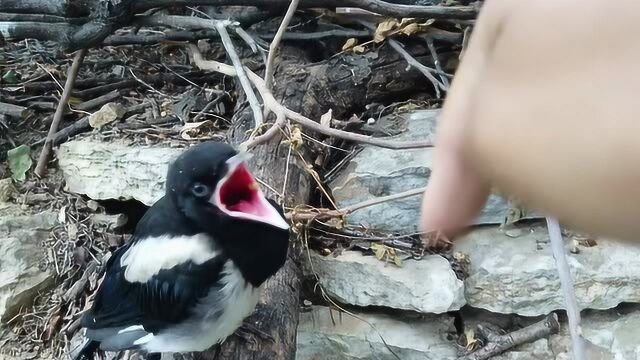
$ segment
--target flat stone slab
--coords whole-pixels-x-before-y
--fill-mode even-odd
[[[311,311],[301,313],[298,327],[296,360],[333,360],[356,359],[395,360],[399,358],[405,360],[447,360],[456,358],[455,342],[448,339],[448,334],[455,334],[452,318],[447,316],[426,316],[410,318],[395,318],[381,313],[355,313],[360,319],[333,311],[333,318],[328,307],[313,306]],[[387,342],[388,348],[381,339]]]
[[[329,185],[338,207],[344,207],[372,199],[426,186],[431,173],[433,149],[393,150],[364,144],[362,151],[352,158],[341,172]],[[404,199],[380,204],[361,209],[347,216],[347,222],[356,225],[362,225],[370,229],[381,231],[407,233],[416,231],[420,212],[421,195]],[[399,116],[406,116],[405,132],[390,138],[402,141],[421,140],[434,141],[437,119],[441,110],[421,110]],[[510,203],[498,195],[491,195],[482,211],[473,223],[478,224],[501,224],[510,209]],[[537,217],[533,211],[526,217]]]
[[[345,251],[337,257],[312,254],[311,261],[323,287],[330,295],[341,302],[359,306],[382,306],[425,313],[440,313],[457,310],[465,304],[463,282],[457,278],[446,258],[436,255],[426,256],[420,260],[405,260],[402,267],[398,267],[394,264],[383,262],[372,256],[365,256],[356,251]],[[310,263],[304,263],[305,274],[312,274]]]
[[[41,242],[46,239],[50,231],[58,221],[55,213],[51,211],[45,211],[34,214],[30,214],[17,205],[5,203],[0,203],[0,322],[6,322],[18,313],[21,307],[30,305],[37,293],[44,290],[53,285],[53,274],[47,270],[42,270],[41,266],[45,259],[45,253],[41,246]]]
[[[488,227],[477,229],[455,242],[454,249],[467,255],[470,261],[469,276],[465,281],[465,295],[467,303],[471,306],[499,313],[514,313],[527,316],[543,315],[558,309],[565,309],[554,259],[551,253],[546,227],[542,225],[519,226],[520,236],[514,238],[507,235],[496,227]],[[579,254],[572,254],[567,250],[568,262],[574,277],[575,287],[578,304],[583,309],[607,309],[612,308],[623,302],[640,302],[640,244],[628,244],[606,240],[597,240],[597,245],[592,247],[578,246]],[[567,241],[567,247],[572,242]]]
[[[162,197],[165,191],[164,186],[168,165],[185,149],[169,147],[130,145],[118,141],[104,142],[90,138],[71,141],[62,144],[57,151],[58,164],[65,178],[67,190],[76,193],[84,194],[93,199],[100,200],[114,199],[121,200],[135,199],[149,206]]]

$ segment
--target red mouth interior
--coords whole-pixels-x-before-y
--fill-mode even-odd
[[[244,164],[239,164],[233,171],[229,177],[222,185],[219,192],[220,200],[227,210],[260,216],[268,216],[268,210],[263,203],[257,184],[253,177]]]

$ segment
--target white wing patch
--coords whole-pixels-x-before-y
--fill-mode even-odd
[[[199,265],[217,256],[220,253],[211,247],[212,243],[208,235],[202,234],[197,234],[190,236],[170,236],[148,237],[139,241],[130,248],[127,251],[121,258],[121,266],[126,266],[125,275],[125,279],[130,282],[146,282],[153,276],[157,274],[163,269],[169,269],[175,266],[186,262],[191,261]]]
[[[224,265],[222,281],[222,288],[213,288],[206,297],[201,300],[198,306],[194,309],[193,314],[188,320],[180,324],[157,333],[154,337],[142,346],[147,352],[180,352],[203,351],[220,342],[230,335],[242,324],[243,320],[253,312],[260,296],[261,288],[256,288],[246,282],[240,271],[232,261],[228,260]]]

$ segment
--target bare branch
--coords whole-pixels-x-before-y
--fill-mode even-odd
[[[217,22],[215,26],[219,33],[220,37],[229,57],[231,60],[237,76],[245,93],[253,113],[256,128],[262,125],[263,121],[263,115],[260,106],[260,104],[250,83],[244,68],[227,31],[224,24]]]
[[[277,31],[273,40],[270,45],[269,49],[269,53],[266,65],[265,76],[265,85],[267,89],[271,90],[271,86],[273,81],[273,72],[274,62],[279,44],[298,6],[299,0],[292,0],[283,19]]]
[[[47,135],[47,137],[39,157],[35,172],[37,176],[42,177],[45,173],[46,169],[46,165],[49,159],[53,141],[59,124],[62,118],[69,99],[80,67],[87,52],[87,49],[81,49],[76,54],[68,73],[64,89],[59,102]]]
[[[351,141],[392,149],[411,149],[432,147],[433,145],[427,141],[395,141],[382,138],[378,138],[340,130],[324,126],[300,114],[285,107],[278,102],[264,84],[264,80],[250,70],[245,69],[249,78],[261,95],[263,99],[265,107],[276,114],[280,111],[284,112],[286,117],[304,127],[322,134]],[[199,50],[195,45],[190,45],[190,49],[195,63],[200,69],[216,71],[229,76],[236,76],[235,69],[231,66],[215,61],[209,60],[205,60]]]
[[[574,360],[586,360],[586,354],[585,345],[580,324],[580,311],[577,303],[573,281],[566,258],[563,240],[559,223],[555,218],[547,217],[547,222],[548,232],[550,237],[551,247],[556,264],[560,280],[568,318],[569,327],[572,343],[572,352]]]

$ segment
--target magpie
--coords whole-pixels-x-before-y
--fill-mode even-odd
[[[245,154],[224,143],[206,142],[194,146],[184,152],[168,167],[165,194],[142,217],[129,241],[116,250],[107,262],[105,274],[91,306],[81,319],[87,340],[75,360],[91,360],[98,349],[105,351],[136,350],[146,354],[148,359],[159,359],[161,353],[199,352],[218,344],[240,327],[244,319],[252,313],[258,301],[262,284],[284,265],[288,252],[289,226],[280,207],[272,200],[265,197],[248,168]]]

